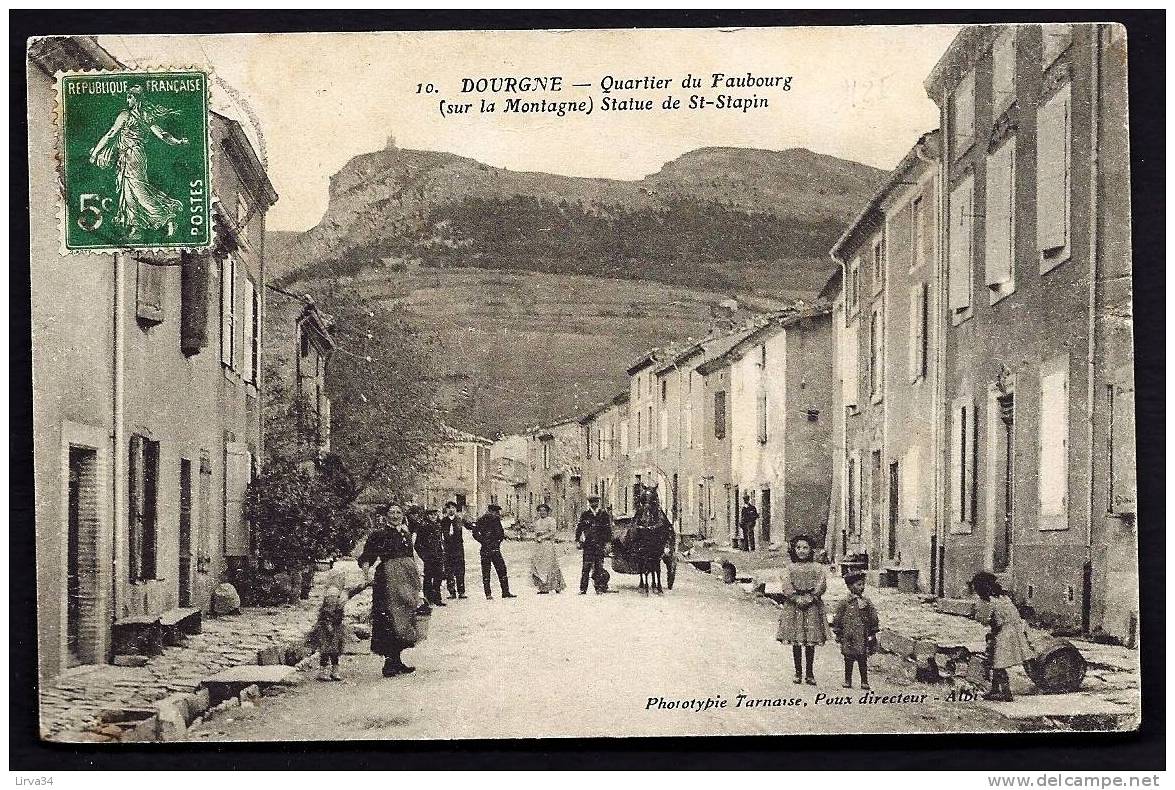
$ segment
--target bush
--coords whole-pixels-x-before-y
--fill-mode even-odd
[[[306,567],[317,561],[350,553],[367,530],[368,524],[363,512],[353,501],[353,483],[342,464],[329,456],[323,461],[298,465],[275,464],[248,485],[245,502],[245,514],[252,524],[259,559],[272,565],[276,571],[300,575]]]

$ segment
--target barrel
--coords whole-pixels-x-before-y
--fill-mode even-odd
[[[1055,637],[1048,637],[1041,640],[1035,640],[1033,645],[1037,652],[1036,657],[1024,663],[1025,670],[1031,680],[1043,691],[1050,693],[1060,693],[1076,691],[1081,687],[1087,668],[1085,660],[1076,647],[1066,639]]]

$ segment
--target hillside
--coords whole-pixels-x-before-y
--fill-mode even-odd
[[[446,153],[392,149],[357,156],[331,178],[329,207],[317,226],[302,234],[272,233],[267,237],[270,270],[309,290],[325,279],[349,281],[365,299],[377,299],[408,311],[423,331],[433,332],[448,353],[436,364],[446,372],[438,394],[457,427],[492,436],[581,411],[616,393],[630,359],[651,345],[706,332],[722,299],[737,296],[745,309],[772,309],[820,290],[831,268],[826,251],[883,179],[882,171],[800,149],[781,151],[709,147],[686,153],[640,181],[591,179],[504,170]]]

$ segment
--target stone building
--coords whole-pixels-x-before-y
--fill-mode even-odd
[[[264,449],[259,397],[265,276],[264,217],[277,196],[244,128],[237,121],[214,112],[210,118],[216,246],[205,255],[61,254],[56,215],[51,211],[34,212],[30,218],[34,471],[36,493],[38,634],[41,678],[48,679],[75,665],[106,662],[112,655],[114,630],[129,621],[183,615],[207,607],[211,590],[251,554],[249,529],[240,516],[243,493]],[[58,71],[123,68],[91,38],[33,39],[27,52],[31,204],[42,208],[56,205],[60,191],[53,151],[58,148],[53,75]]]
[[[832,463],[828,450],[831,433],[832,339],[830,307],[820,306],[779,313],[745,333],[725,352],[699,368],[705,372],[728,373],[729,426],[729,506],[732,522],[736,521],[745,495],[749,495],[761,515],[748,545],[759,548],[780,544],[801,533],[817,539],[827,528]]]
[[[280,390],[280,403],[276,397],[264,405],[267,412],[267,439],[271,446],[278,441],[293,439],[297,446],[283,449],[314,458],[330,452],[330,400],[327,394],[327,365],[335,349],[333,318],[319,310],[308,294],[298,295],[274,286],[267,286],[264,340],[264,375],[274,379],[266,382],[266,388]],[[294,429],[295,436],[279,438],[273,434],[277,424]]]
[[[584,505],[584,494],[581,483],[584,457],[583,438],[578,419],[568,419],[532,430],[528,435],[527,448],[528,486],[527,521],[536,517],[535,507],[544,502],[549,505],[561,531],[573,527]]]
[[[837,304],[836,353],[839,410],[835,414],[839,444],[834,532],[840,553],[868,554],[870,570],[901,569],[923,590],[934,589],[940,543],[935,515],[937,395],[938,301],[936,221],[939,138],[937,131],[923,135],[833,247],[831,254],[840,267],[839,280],[845,287]]]
[[[427,508],[443,509],[446,502],[453,501],[466,517],[475,518],[483,513],[490,503],[491,489],[490,450],[491,440],[449,427],[444,445],[440,450],[438,462],[422,481],[420,504]]]
[[[1059,624],[1133,640],[1137,622],[1130,233],[1125,30],[1119,25],[970,26],[961,31],[925,81],[926,93],[939,105],[944,147],[941,161],[943,288],[944,571],[942,593],[961,596],[973,572],[988,568],[1000,575],[1019,601]]]

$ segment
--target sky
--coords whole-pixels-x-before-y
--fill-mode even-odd
[[[270,230],[305,230],[318,222],[327,206],[329,177],[356,155],[384,148],[391,135],[399,147],[451,152],[499,167],[577,176],[640,179],[685,152],[710,145],[778,150],[800,147],[890,170],[925,131],[938,127],[938,113],[921,84],[955,35],[957,26],[785,28],[423,32],[100,37],[100,43],[128,66],[202,67],[213,71],[213,107],[243,122],[263,154],[280,200],[267,216]],[[593,113],[564,116],[501,113],[502,95],[494,96],[500,112],[442,115],[439,102],[479,102],[459,90],[465,77],[561,76],[563,91],[517,95],[524,100],[593,100]],[[659,105],[670,93],[687,105],[690,93],[766,97],[769,106],[747,112],[714,109],[663,111]],[[653,111],[603,111],[603,80],[639,80],[645,77],[669,78],[669,89],[612,90],[612,99],[655,100]],[[791,76],[789,88],[710,89],[711,73]],[[707,89],[698,92],[680,87],[687,73],[702,78]],[[417,86],[435,85],[435,94]]]

